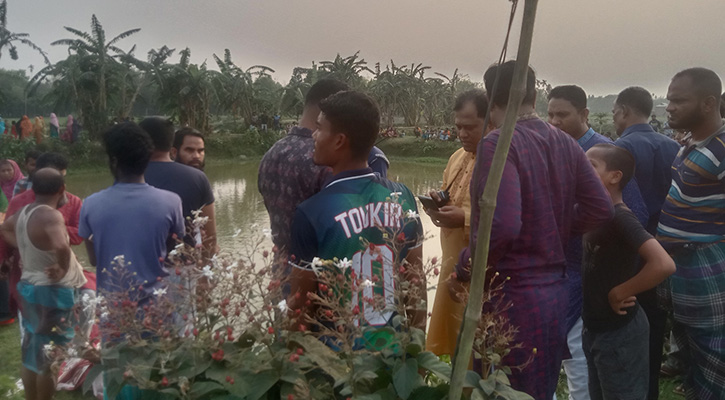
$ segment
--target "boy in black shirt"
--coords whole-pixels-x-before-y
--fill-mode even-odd
[[[610,144],[598,144],[591,148],[586,154],[611,196],[615,209],[615,218],[596,230],[584,235],[583,284],[583,346],[589,370],[589,391],[592,399],[645,399],[648,393],[649,365],[648,348],[649,326],[646,316],[640,309],[635,296],[654,287],[675,271],[674,262],[656,240],[648,233],[622,201],[622,190],[634,174],[635,164],[633,156],[626,150]],[[640,269],[640,256],[644,264]]]

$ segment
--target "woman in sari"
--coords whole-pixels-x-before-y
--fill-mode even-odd
[[[20,133],[19,131],[20,138],[24,140],[30,136],[33,130],[33,125],[28,116],[24,115],[21,120],[19,126],[20,124]]]
[[[72,115],[68,115],[66,127],[66,129],[62,136],[62,140],[63,140],[67,142],[72,142],[73,122],[73,117]]]
[[[33,128],[33,133],[35,138],[36,144],[40,144],[43,141],[45,128],[45,123],[43,117],[39,116],[36,116],[35,121]]]
[[[60,129],[59,122],[58,118],[55,113],[51,113],[50,116],[50,137],[53,138],[58,138]]]
[[[18,181],[24,177],[19,167],[15,161],[9,159],[0,160],[0,187],[5,196],[8,201],[12,200],[14,187]]]

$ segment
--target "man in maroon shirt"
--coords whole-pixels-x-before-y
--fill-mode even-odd
[[[65,221],[68,232],[71,245],[78,245],[84,241],[78,234],[78,229],[80,213],[82,202],[80,198],[70,193],[65,192],[66,199],[58,209]],[[21,278],[20,260],[19,255],[16,250],[7,245],[4,241],[0,240],[0,263],[6,260],[12,259],[9,277],[10,301],[13,315],[16,312],[19,304],[16,287]],[[44,153],[36,160],[36,170],[48,167],[55,168],[65,175],[68,165],[68,160],[60,154],[56,153]],[[17,195],[10,201],[5,218],[8,218],[20,210],[25,206],[35,201],[35,194],[32,190],[28,190]]]
[[[513,367],[523,365],[534,354],[533,362],[521,370],[512,367],[511,384],[514,389],[526,392],[538,400],[551,400],[556,387],[566,342],[565,318],[569,300],[568,296],[565,249],[571,234],[589,232],[612,218],[613,209],[609,195],[577,142],[564,132],[541,120],[535,112],[536,89],[534,71],[529,67],[526,94],[522,103],[505,166],[498,196],[491,233],[488,263],[491,273],[498,273],[498,279],[506,280],[501,294],[514,305],[503,314],[518,331],[514,342],[520,342],[521,348],[513,348],[502,364]],[[480,213],[479,200],[483,193],[500,133],[497,129],[479,142],[475,169],[471,182],[471,231],[469,248],[463,252],[457,270],[458,280],[466,280],[470,278],[469,258],[475,251]],[[500,127],[503,123],[516,61],[509,61],[499,66],[494,64],[483,76],[491,104],[491,123]],[[495,76],[500,67],[500,75],[497,90],[493,90]]]

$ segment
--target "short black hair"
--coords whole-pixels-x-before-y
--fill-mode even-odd
[[[346,91],[350,90],[349,86],[344,82],[330,78],[325,78],[318,81],[311,86],[305,97],[305,106],[315,106],[320,104],[322,100],[326,99],[332,95],[342,91]]]
[[[459,94],[455,100],[454,111],[460,111],[467,103],[472,102],[476,108],[478,118],[485,118],[488,108],[489,102],[485,91],[478,89],[470,89]]]
[[[330,123],[334,133],[344,133],[350,142],[351,154],[357,159],[366,159],[378,136],[380,124],[380,112],[374,100],[369,96],[363,93],[355,91],[344,91],[335,94],[323,100],[319,105],[321,111]]]
[[[36,170],[49,167],[54,168],[60,171],[67,169],[69,163],[67,158],[63,155],[59,153],[53,152],[48,152],[43,154],[37,159],[36,164]]]
[[[568,101],[579,111],[586,109],[587,105],[587,97],[585,91],[580,87],[576,85],[561,85],[552,89],[549,94],[547,100],[560,99]]]
[[[155,151],[170,151],[174,137],[174,132],[175,132],[173,123],[167,119],[159,117],[148,117],[141,121],[139,125],[149,136],[153,143]]]
[[[148,164],[154,147],[151,139],[147,133],[134,122],[125,122],[113,126],[105,132],[103,137],[105,146],[109,159],[115,159],[117,163],[117,167],[125,174],[134,175],[142,175]]]
[[[628,150],[610,143],[598,143],[591,148],[601,150],[602,160],[604,163],[607,171],[618,171],[622,172],[622,177],[619,183],[619,187],[623,190],[635,174],[636,166],[636,162],[634,157]]]
[[[723,93],[721,97],[720,109],[720,113],[722,118],[725,118],[725,93]]]
[[[615,102],[618,106],[628,107],[641,116],[649,117],[652,113],[654,105],[652,96],[649,91],[641,87],[635,86],[624,89],[619,93]]]
[[[490,66],[484,75],[484,81],[489,100],[495,105],[499,107],[506,107],[510,96],[510,88],[512,83],[516,61],[510,60],[500,65],[496,64]],[[526,85],[526,92],[522,104],[532,105],[535,104],[536,94],[536,78],[534,70],[528,65],[528,71]],[[500,68],[500,75],[499,80],[495,93],[493,87],[497,72]]]
[[[718,75],[713,71],[709,69],[700,67],[696,67],[683,70],[677,73],[673,78],[673,80],[679,78],[689,77],[696,92],[702,97],[713,96],[718,99],[721,95],[722,89],[722,83]]]
[[[34,174],[32,178],[32,190],[36,195],[43,196],[48,196],[57,194],[62,188],[64,184],[64,178],[60,171],[54,168],[39,168]]]
[[[180,150],[181,146],[182,146],[184,141],[187,136],[191,136],[200,138],[205,143],[205,139],[203,134],[197,130],[190,127],[183,127],[175,132],[173,146],[175,149]]]
[[[37,161],[39,157],[43,154],[42,152],[36,149],[28,149],[25,153],[25,162],[27,163],[29,159],[33,159]]]

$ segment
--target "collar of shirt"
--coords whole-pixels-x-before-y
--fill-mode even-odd
[[[642,132],[644,131],[648,132],[657,133],[650,125],[646,123],[641,123],[643,124],[635,124],[630,126],[625,129],[620,137],[621,138],[623,138],[634,132]]]
[[[289,131],[289,135],[293,135],[298,136],[310,138],[312,137],[313,131],[310,129],[303,127],[299,126],[295,126]]]
[[[691,147],[696,148],[701,148],[706,146],[710,143],[713,138],[723,133],[725,133],[725,123],[723,126],[714,133],[707,138],[701,141],[697,142],[691,141]]]
[[[593,136],[594,136],[595,132],[593,128],[589,128],[585,134],[577,140],[577,141],[580,146],[584,146],[585,143]]]
[[[367,167],[368,168],[349,170],[343,171],[333,176],[330,180],[324,187],[328,187],[332,185],[341,181],[363,177],[375,177],[376,175],[371,168]]]

